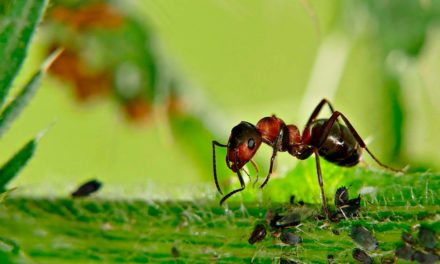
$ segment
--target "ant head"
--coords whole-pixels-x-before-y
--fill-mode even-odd
[[[262,138],[259,132],[255,126],[247,122],[243,121],[233,128],[230,135],[228,143],[227,148],[228,149],[226,159],[227,165],[231,170],[235,172],[241,169],[248,161],[252,159],[262,142]]]

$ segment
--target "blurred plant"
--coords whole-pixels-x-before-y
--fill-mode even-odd
[[[408,162],[408,157],[412,155],[402,146],[412,142],[407,138],[413,136],[411,133],[412,127],[420,126],[420,124],[410,124],[407,115],[412,102],[414,105],[414,98],[409,98],[405,98],[405,80],[408,74],[408,64],[415,63],[419,61],[424,48],[428,42],[428,32],[437,25],[440,20],[440,4],[436,1],[408,1],[400,2],[390,1],[370,0],[360,3],[359,7],[367,7],[370,22],[373,26],[373,31],[375,42],[380,49],[382,58],[383,86],[385,91],[385,95],[389,101],[389,113],[391,116],[391,130],[390,145],[392,150],[390,154],[390,159],[394,161]],[[411,97],[415,94],[411,93]]]
[[[18,95],[4,107],[8,94],[23,62],[26,57],[28,48],[34,33],[43,15],[47,5],[47,1],[43,0],[28,0],[24,1],[3,2],[0,9],[2,12],[1,16],[2,20],[0,26],[0,55],[1,59],[0,64],[0,108],[2,108],[0,115],[0,136],[4,134],[12,122],[18,117],[38,88],[46,68],[53,56],[49,59],[24,87]],[[26,144],[8,161],[0,168],[0,193],[5,192],[6,187],[10,180],[14,178],[27,163],[33,155],[38,141],[41,136],[37,136]]]
[[[160,93],[157,80],[158,70],[157,61],[154,54],[152,33],[131,17],[122,13],[105,1],[77,1],[59,0],[50,8],[45,26],[49,41],[49,51],[61,46],[66,50],[54,63],[48,71],[60,79],[72,85],[76,99],[80,102],[84,102],[101,97],[116,100],[123,110],[128,120],[137,123],[143,123],[148,120],[151,115],[152,106]]]
[[[210,141],[214,138],[215,130],[210,128],[207,123],[206,112],[195,112],[188,109],[188,104],[184,102],[182,95],[189,93],[179,79],[166,64],[161,53],[157,49],[158,42],[155,37],[153,31],[143,16],[141,22],[133,10],[127,9],[126,1],[82,0],[56,0],[48,11],[48,15],[43,28],[47,45],[48,53],[60,46],[65,50],[50,67],[49,72],[58,79],[70,85],[77,101],[82,105],[87,102],[103,100],[111,100],[117,103],[128,121],[133,124],[140,125],[150,124],[153,114],[160,118],[165,118],[167,132],[172,136],[171,141],[181,147],[183,153],[191,158],[196,163],[196,167],[203,176],[210,179],[212,174],[212,166],[209,162],[211,154]]]

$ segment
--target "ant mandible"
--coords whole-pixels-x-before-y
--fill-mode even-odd
[[[270,178],[277,152],[287,152],[298,159],[303,160],[314,154],[316,162],[317,175],[321,193],[323,209],[328,219],[330,215],[325,196],[319,157],[321,156],[328,161],[340,166],[350,167],[359,163],[363,148],[381,166],[385,168],[397,172],[401,171],[390,167],[381,162],[373,155],[357,132],[342,112],[335,111],[330,102],[326,99],[322,99],[313,112],[306,124],[301,137],[298,127],[292,124],[287,125],[279,118],[274,115],[260,119],[256,126],[248,122],[243,121],[232,129],[227,145],[222,144],[216,141],[212,141],[213,153],[213,167],[215,183],[219,193],[223,195],[217,179],[215,151],[215,146],[227,148],[226,163],[229,169],[236,173],[240,182],[241,188],[232,191],[224,196],[220,202],[220,206],[227,199],[234,194],[241,191],[246,187],[240,171],[243,170],[243,166],[249,161],[256,167],[252,159],[262,142],[272,147],[272,154],[268,173],[260,188],[264,187]],[[327,119],[316,119],[325,104],[328,105],[332,113],[331,117]],[[338,117],[344,121],[345,125],[339,122]]]

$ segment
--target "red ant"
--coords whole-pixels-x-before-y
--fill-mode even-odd
[[[246,187],[242,176],[240,172],[245,164],[250,161],[255,168],[255,164],[252,159],[262,142],[271,146],[273,150],[268,174],[260,187],[263,188],[267,183],[272,173],[274,161],[278,152],[287,152],[298,159],[303,160],[314,154],[315,156],[318,179],[321,192],[322,204],[326,216],[330,218],[329,210],[324,192],[322,176],[319,157],[321,156],[328,161],[340,166],[350,167],[358,164],[362,153],[362,149],[365,149],[374,160],[381,166],[385,168],[397,172],[401,171],[387,166],[378,160],[370,151],[362,139],[345,116],[334,109],[328,100],[322,99],[311,115],[305,127],[301,136],[296,125],[286,125],[284,121],[274,115],[269,117],[265,117],[258,121],[256,126],[248,122],[243,121],[232,129],[227,146],[216,141],[212,141],[213,151],[213,167],[215,183],[220,194],[223,194],[218,182],[216,170],[215,146],[226,147],[227,149],[226,163],[229,169],[236,173],[240,182],[241,188],[232,191],[224,196],[220,201],[220,205],[227,199],[234,194],[241,191]],[[331,117],[327,119],[317,119],[318,115],[325,104],[328,105],[332,113]],[[344,121],[345,126],[338,121],[339,116]]]

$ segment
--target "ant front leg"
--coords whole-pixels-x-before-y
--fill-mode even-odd
[[[343,114],[336,110],[328,120],[323,130],[318,146],[319,146],[324,143],[330,132],[332,127],[337,120],[338,117],[341,117],[349,130],[352,134],[359,145],[368,152],[368,153],[376,162],[378,164],[384,168],[396,172],[402,172],[402,170],[396,169],[388,166],[384,164],[377,158],[372,153],[368,148],[365,143],[349,121]]]
[[[241,191],[244,190],[245,186],[245,183],[242,176],[240,172],[240,169],[237,169],[237,175],[240,182],[241,188],[237,189],[233,191],[232,191],[223,197],[220,201],[220,205],[222,205],[225,201],[226,200],[231,196],[236,193]],[[235,164],[234,162],[235,168],[238,168],[237,162],[238,158],[237,152],[235,152]]]

